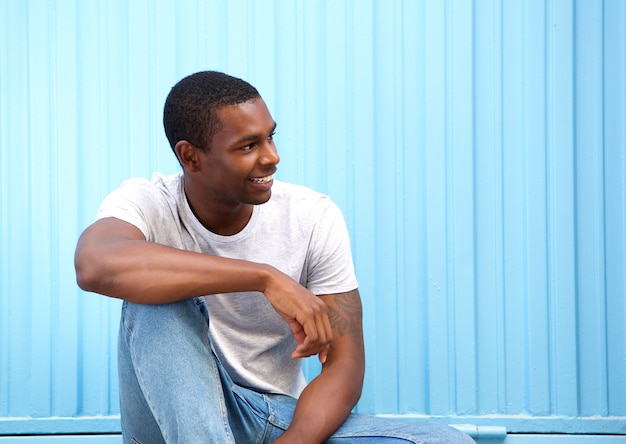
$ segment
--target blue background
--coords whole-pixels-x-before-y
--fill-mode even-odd
[[[80,291],[75,284],[73,253],[78,235],[93,219],[101,199],[127,177],[179,170],[161,126],[162,104],[172,84],[197,70],[216,69],[244,78],[259,88],[278,123],[279,178],[327,192],[341,207],[348,222],[365,311],[367,375],[359,412],[425,417],[441,422],[501,426],[512,432],[626,433],[626,2],[621,0],[307,1],[302,0],[158,1],[0,0],[0,434],[117,432],[119,428],[115,347],[120,302]],[[306,373],[313,375],[318,366],[309,361]]]

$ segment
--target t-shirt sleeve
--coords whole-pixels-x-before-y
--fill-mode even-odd
[[[152,226],[154,222],[159,220],[159,205],[155,203],[158,197],[154,187],[152,183],[145,179],[128,179],[118,188],[105,197],[96,215],[96,220],[112,217],[125,221],[135,226],[143,233],[147,240],[152,241],[154,232]]]
[[[315,294],[320,295],[341,293],[353,290],[359,286],[355,275],[349,236],[345,221],[339,208],[332,202],[328,200],[326,206],[320,213],[312,236],[308,255],[307,288]]]

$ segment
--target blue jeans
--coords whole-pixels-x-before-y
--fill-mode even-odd
[[[124,443],[152,444],[167,443],[193,444],[198,443],[272,443],[290,424],[297,400],[289,396],[257,392],[234,384],[213,352],[208,337],[208,311],[202,297],[164,305],[141,305],[125,302],[123,306],[118,343],[118,360],[122,427]],[[474,443],[468,436],[448,426],[415,421],[403,421],[356,414],[352,414],[327,442],[332,444],[413,443]]]

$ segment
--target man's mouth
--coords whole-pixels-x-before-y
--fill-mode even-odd
[[[268,175],[268,176],[256,178],[250,178],[250,182],[251,181],[255,183],[267,183],[272,181],[273,179],[273,175]]]

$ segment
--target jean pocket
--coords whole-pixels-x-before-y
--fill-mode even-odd
[[[297,402],[297,399],[287,395],[275,394],[266,394],[264,396],[266,400],[270,414],[269,417],[269,422],[276,427],[286,430],[286,429],[291,423]]]
[[[255,391],[233,384],[230,389],[242,407],[243,406],[260,418],[266,420],[269,414],[267,403],[263,395]]]

